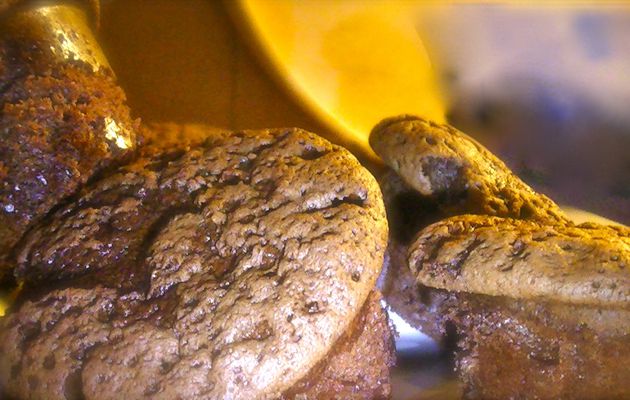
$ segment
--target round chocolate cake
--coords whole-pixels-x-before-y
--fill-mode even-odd
[[[293,395],[314,368],[325,360],[343,337],[352,342],[346,333],[353,326],[373,326],[384,350],[378,364],[391,364],[391,342],[386,317],[373,318],[378,296],[366,303],[381,267],[387,240],[387,224],[378,185],[350,153],[308,132],[296,129],[217,133],[189,151],[176,150],[138,160],[87,186],[76,201],[60,208],[35,227],[25,239],[19,253],[16,275],[25,289],[7,317],[0,321],[0,387],[14,398],[84,399],[144,398],[270,398]],[[373,382],[369,397],[388,395]]]

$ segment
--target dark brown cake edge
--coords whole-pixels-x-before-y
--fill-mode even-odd
[[[307,375],[289,389],[282,394],[281,399],[295,399],[299,398],[314,399],[328,399],[332,398],[347,399],[389,399],[391,395],[391,386],[390,369],[394,366],[396,358],[393,333],[388,316],[381,304],[381,294],[374,289],[369,296],[360,312],[343,335],[336,343],[325,358],[312,368]]]
[[[623,362],[630,358],[630,333],[614,332],[610,327],[619,325],[615,318],[627,318],[628,310],[614,310],[557,303],[517,300],[500,297],[459,293],[448,293],[448,299],[441,304],[440,314],[444,316],[443,323],[453,323],[459,334],[458,349],[455,353],[456,368],[464,386],[464,399],[537,398],[542,399],[630,399],[630,372]],[[447,293],[442,290],[427,288],[426,290]]]

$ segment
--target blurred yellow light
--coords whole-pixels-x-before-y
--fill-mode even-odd
[[[123,128],[117,124],[115,120],[111,119],[110,117],[106,117],[105,121],[106,139],[110,140],[114,140],[117,146],[122,149],[126,149],[130,147],[131,143],[128,132]]]
[[[4,316],[8,307],[14,302],[19,293],[22,289],[23,285],[19,284],[18,286],[8,293],[4,292],[0,292],[0,317]]]
[[[256,40],[255,47],[261,49],[277,75],[300,100],[320,118],[364,148],[368,148],[368,135],[372,127],[382,118],[403,113],[417,114],[439,121],[445,120],[445,102],[441,95],[433,67],[414,25],[413,3],[402,1],[362,1],[324,2],[316,0],[296,1],[241,0],[240,10]]]

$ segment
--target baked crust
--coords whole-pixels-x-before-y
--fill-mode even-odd
[[[2,115],[0,119],[0,276],[13,268],[12,250],[25,232],[68,196],[73,194],[93,176],[126,158],[134,151],[137,142],[136,131],[139,122],[131,118],[124,93],[117,85],[112,73],[106,69],[94,71],[91,66],[77,60],[63,63],[55,58],[53,46],[34,32],[20,31],[9,34],[0,30],[0,108]]]
[[[282,399],[389,399],[391,394],[391,383],[389,371],[395,364],[395,352],[394,339],[387,315],[380,302],[381,296],[379,292],[373,291],[368,298],[360,313],[325,358],[309,371],[307,375],[283,394]]]
[[[424,229],[410,247],[408,264],[420,284],[427,286],[454,291],[515,298],[552,300],[567,303],[630,308],[630,232],[629,228],[584,224],[579,226],[551,225],[536,222],[481,216],[464,215],[443,220]]]
[[[544,221],[568,222],[566,218],[558,206],[548,197],[535,192],[515,175],[511,171],[505,164],[489,151],[471,138],[449,125],[436,123],[416,116],[405,115],[386,119],[374,127],[370,135],[370,145],[386,164],[390,167],[403,179],[405,183],[423,195],[438,198],[443,212],[450,215],[461,214],[476,214]]]
[[[467,398],[482,399],[530,398],[545,399],[628,398],[630,374],[623,364],[630,354],[630,276],[627,269],[630,262],[630,229],[592,224],[573,225],[551,200],[533,191],[509,171],[503,163],[480,145],[453,128],[409,116],[387,119],[373,129],[370,143],[407,185],[428,198],[437,201],[441,220],[430,225],[422,218],[413,223],[419,233],[412,243],[399,241],[390,253],[390,260],[399,263],[384,280],[399,293],[386,294],[396,302],[406,297],[415,304],[417,316],[410,311],[403,315],[419,322],[425,332],[440,335],[455,327],[459,341],[455,356]],[[414,207],[411,203],[402,207],[385,194],[389,218]],[[410,274],[416,278],[415,292],[409,288]],[[408,237],[405,227],[392,224],[392,230],[403,228],[404,237]],[[401,260],[402,249],[408,249],[408,260]],[[384,185],[384,192],[402,185]],[[427,307],[422,298],[431,299],[432,307]],[[426,206],[417,200],[416,210]],[[419,214],[414,209],[409,217]]]
[[[440,325],[434,311],[443,299],[417,282],[415,274],[408,268],[407,261],[408,246],[418,232],[430,224],[453,215],[466,214],[485,214],[506,217],[528,218],[543,221],[551,220],[563,224],[570,224],[558,206],[545,196],[536,193],[510,171],[504,163],[477,142],[448,125],[441,125],[412,115],[404,115],[384,120],[374,127],[370,136],[370,145],[390,168],[379,179],[390,224],[390,240],[382,280],[382,290],[393,310],[399,314],[409,323],[440,342],[444,342],[444,327]]]
[[[58,210],[29,234],[19,255],[18,277],[26,283],[25,296],[3,323],[0,357],[0,383],[14,397],[64,398],[68,385],[88,399],[118,398],[122,392],[133,398],[150,394],[158,398],[275,398],[303,378],[310,368],[325,357],[361,309],[380,271],[388,232],[381,198],[376,182],[347,151],[298,128],[240,132],[212,136],[202,146],[149,158],[142,158],[86,188],[76,201]],[[43,367],[46,358],[58,359],[52,372]],[[51,324],[37,314],[50,313]],[[35,375],[38,385],[27,384]],[[66,351],[82,354],[72,358]]]

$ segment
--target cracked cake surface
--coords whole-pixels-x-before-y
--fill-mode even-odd
[[[630,264],[630,229],[623,227],[604,226],[595,224],[584,224],[576,226],[542,224],[537,222],[482,216],[464,215],[443,220],[424,229],[410,246],[408,263],[418,282],[427,286],[459,292],[528,299],[543,299],[567,303],[627,308],[630,304],[630,275],[627,269]]]
[[[14,266],[13,251],[24,233],[67,197],[74,194],[96,174],[130,156],[137,144],[136,131],[139,122],[131,118],[124,92],[117,84],[112,72],[104,68],[96,71],[89,65],[77,60],[65,63],[55,60],[55,49],[48,40],[38,38],[38,33],[25,30],[6,32],[0,27],[0,150],[0,275],[9,271]]]
[[[13,397],[73,398],[68,393],[88,398],[116,398],[118,392],[135,398],[150,395],[157,398],[277,397],[296,382],[329,351],[361,309],[378,276],[387,239],[387,227],[380,192],[374,180],[347,151],[303,130],[281,129],[216,134],[188,151],[177,150],[139,160],[86,187],[76,201],[59,209],[27,235],[18,257],[17,278],[24,283],[25,291],[3,322],[0,337],[0,384]]]
[[[439,124],[416,116],[404,115],[383,120],[374,127],[370,135],[370,144],[383,161],[399,175],[405,183],[425,196],[431,196],[439,199],[441,209],[448,214],[469,214],[490,215],[521,219],[566,222],[566,218],[560,209],[551,199],[534,191],[511,171],[501,160],[484,147],[463,133],[446,124]]]

